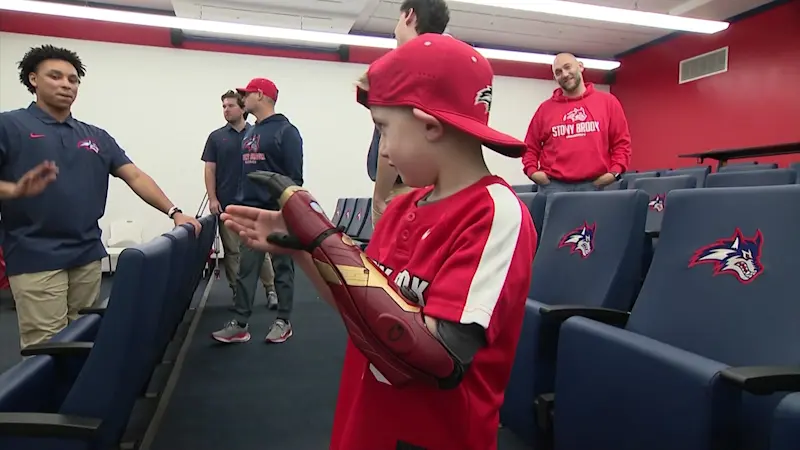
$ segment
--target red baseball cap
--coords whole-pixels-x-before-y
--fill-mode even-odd
[[[423,34],[386,54],[370,65],[367,74],[369,91],[358,88],[357,100],[364,106],[408,106],[421,110],[442,122],[481,140],[484,146],[509,157],[520,157],[525,149],[525,144],[516,138],[500,132],[488,126],[489,113],[492,100],[493,71],[488,61],[471,46],[450,36],[435,34]]]
[[[265,78],[253,78],[245,88],[237,88],[236,90],[241,94],[259,92],[277,102],[278,94],[278,90],[275,84],[271,81]]]

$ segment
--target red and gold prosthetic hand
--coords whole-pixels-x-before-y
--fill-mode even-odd
[[[257,172],[247,175],[251,180],[265,186],[279,203],[289,236],[272,235],[267,239],[273,244],[307,251],[311,254],[317,270],[329,286],[352,342],[393,386],[401,387],[410,383],[423,383],[442,388],[453,387],[459,383],[463,374],[463,368],[442,343],[426,326],[420,306],[404,296],[394,282],[386,277],[383,271],[361,251],[355,242],[332,224],[311,194],[287,177],[271,172]]]

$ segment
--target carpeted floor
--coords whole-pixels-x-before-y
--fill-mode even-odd
[[[215,450],[231,445],[242,448],[275,448],[295,450],[320,450],[328,448],[346,336],[341,320],[335,312],[321,301],[303,275],[298,273],[295,294],[295,309],[293,318],[294,336],[284,344],[269,345],[262,342],[275,313],[266,309],[264,292],[260,290],[257,296],[257,305],[251,323],[252,340],[248,343],[224,346],[211,340],[209,335],[232,318],[227,306],[231,300],[231,292],[225,279],[215,280],[195,333],[189,346],[181,373],[150,449],[155,450],[174,450],[180,448],[196,450]],[[500,450],[527,450],[511,433],[501,430],[499,441]]]

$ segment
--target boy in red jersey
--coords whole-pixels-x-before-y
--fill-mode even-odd
[[[357,380],[338,400],[349,406],[337,409],[337,419],[339,442],[332,442],[330,447],[351,450],[496,450],[499,413],[514,358],[529,285],[537,235],[528,211],[505,181],[490,174],[483,159],[482,145],[507,156],[520,157],[525,144],[487,126],[492,97],[493,72],[488,62],[470,46],[449,36],[423,34],[379,59],[370,68],[358,99],[369,108],[384,141],[381,156],[389,159],[408,185],[420,188],[392,200],[376,228],[366,252],[400,288],[403,296],[418,301],[428,328],[445,347],[459,340],[477,343],[469,350],[454,351],[467,367],[459,384],[449,390],[418,383],[395,388],[356,347],[349,342],[343,375]],[[267,235],[288,232],[280,213],[231,205],[221,217],[251,246],[267,251],[284,253],[288,250],[266,242]],[[336,304],[331,291],[306,252],[293,254],[327,301]]]

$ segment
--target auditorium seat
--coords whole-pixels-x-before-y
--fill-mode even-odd
[[[795,171],[798,175],[797,183],[800,184],[800,162],[794,162],[789,165],[789,168]]]
[[[567,305],[577,305],[627,310],[631,305],[641,281],[641,265],[647,202],[647,194],[637,190],[624,191],[559,193],[547,196],[547,210],[538,249],[532,267],[532,279],[527,301],[523,327],[501,415],[501,423],[528,443],[542,442],[546,437],[537,434],[536,422],[544,417],[534,411],[534,401],[538,394],[552,392],[553,386],[557,337],[560,323],[568,317],[563,311],[575,311]],[[602,310],[593,310],[599,319],[604,317]]]
[[[357,199],[355,198],[347,198],[339,220],[335,225],[341,229],[347,229],[354,216],[353,212],[355,208]]]
[[[364,198],[357,198],[353,212],[353,217],[348,226],[345,230],[345,234],[353,238],[359,235],[366,222],[366,219],[372,208],[372,199],[366,197]]]
[[[776,408],[772,418],[770,442],[769,450],[797,450],[800,439],[800,393],[793,393],[784,397],[779,403]]]
[[[624,179],[620,179],[609,185],[604,187],[603,190],[604,191],[622,190],[627,189],[628,182]]]
[[[527,184],[513,185],[511,186],[514,191],[519,194],[520,193],[528,193],[535,192],[538,190],[538,186],[534,183],[529,183]]]
[[[778,168],[778,163],[771,163],[761,164],[754,162],[744,162],[740,163],[730,163],[724,166],[718,168],[717,173],[737,172],[757,170],[769,170]]]
[[[367,211],[367,215],[365,219],[365,222],[355,240],[361,243],[362,250],[366,250],[366,246],[369,242],[372,236],[374,230],[374,226],[372,218],[372,208],[370,204],[370,207]]]
[[[706,179],[711,171],[711,166],[696,166],[694,167],[688,167],[670,170],[663,173],[660,177],[665,177],[689,175],[696,178],[696,183],[695,187],[700,188],[705,186]]]
[[[522,193],[518,194],[519,197],[526,206],[527,207],[533,221],[538,238],[541,238],[542,232],[542,227],[544,220],[545,210],[547,198],[545,195],[540,195],[534,192],[530,193]]]
[[[632,188],[642,190],[649,196],[647,219],[645,229],[646,233],[652,237],[656,237],[660,231],[663,216],[666,206],[666,199],[669,192],[673,190],[695,188],[697,180],[694,176],[688,175],[675,176],[650,178],[641,178],[634,181]]]
[[[159,319],[166,296],[168,280],[171,275],[171,255],[174,242],[160,235],[150,242],[125,249],[120,256],[110,298],[93,342],[50,342],[29,347],[23,351],[23,356],[33,356],[38,362],[20,375],[30,377],[57,364],[76,358],[86,358],[83,367],[61,403],[47,409],[5,412],[0,413],[0,439],[20,438],[8,447],[4,441],[0,448],[28,448],[40,450],[96,450],[117,447],[135,402],[152,370],[151,351],[157,340]],[[48,383],[59,384],[59,370],[53,370]],[[25,382],[16,384],[24,388]]]
[[[335,209],[333,214],[330,218],[331,223],[335,226],[338,226],[338,223],[341,219],[343,211],[345,207],[346,202],[347,198],[338,198]]]
[[[786,206],[800,204],[800,185],[748,188],[708,189],[686,189],[671,192],[656,255],[641,292],[623,329],[581,317],[570,318],[561,326],[556,370],[554,426],[555,450],[593,449],[654,450],[768,449],[775,407],[783,395],[772,392],[799,389],[800,329],[797,325],[800,307],[794,292],[797,274],[792,262],[800,243],[796,225],[800,220],[800,209]]]
[[[706,188],[761,186],[795,184],[797,180],[797,173],[791,169],[768,169],[766,170],[736,171],[721,173],[715,173],[708,176],[706,183]]]
[[[661,173],[656,171],[648,171],[646,172],[627,172],[622,175],[622,179],[626,181],[627,185],[627,189],[632,189],[634,181],[640,178],[646,178],[657,177],[661,176]]]

